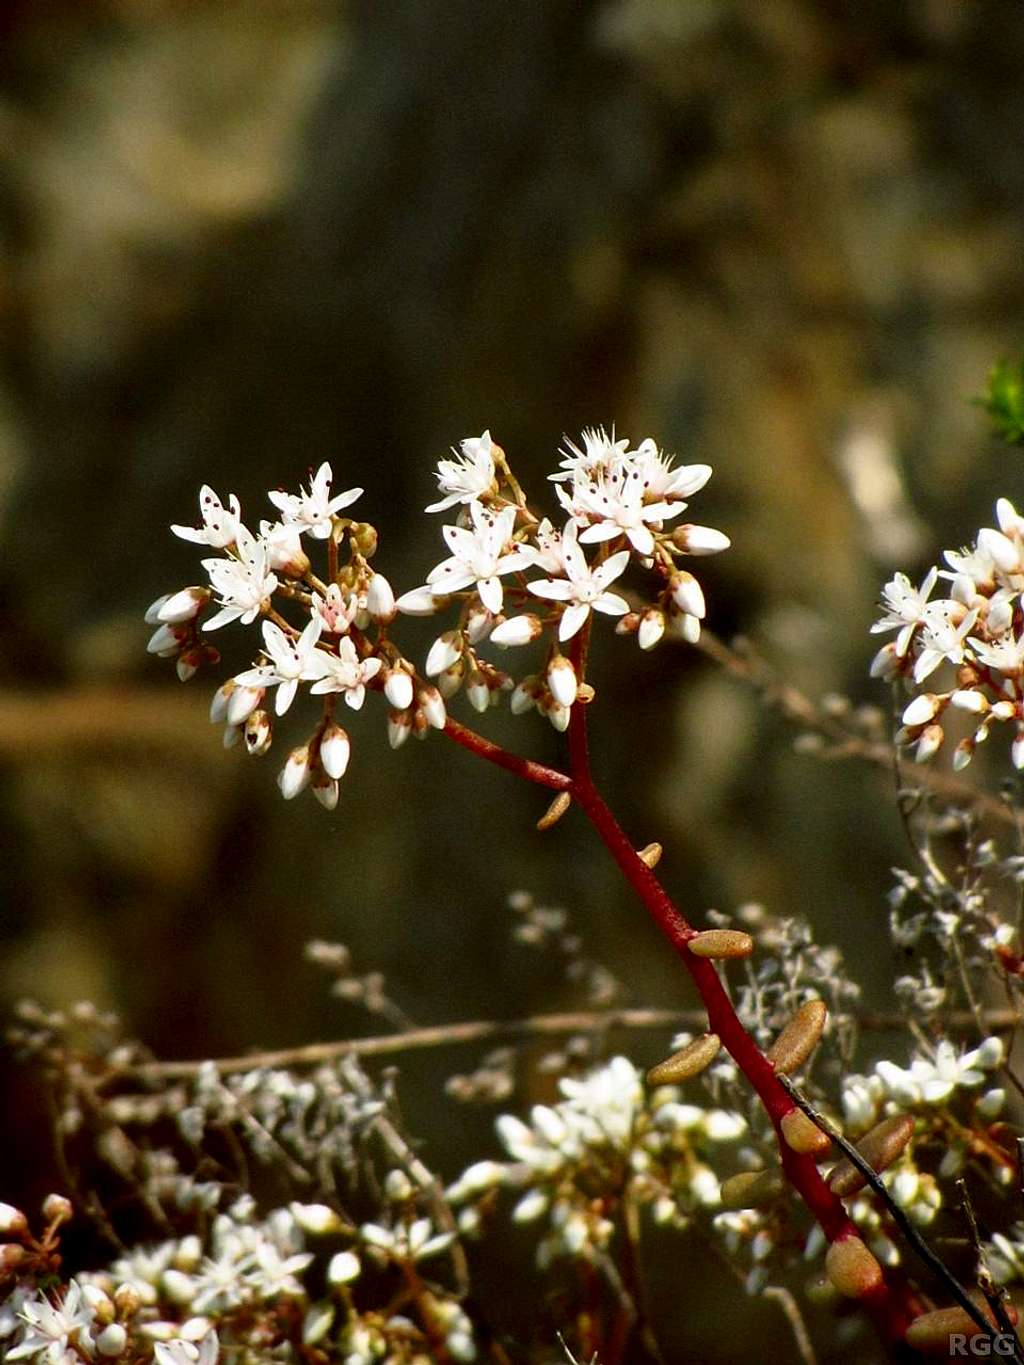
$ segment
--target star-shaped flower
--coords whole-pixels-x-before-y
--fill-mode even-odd
[[[338,642],[336,655],[320,648],[312,654],[305,676],[306,680],[314,680],[310,693],[319,695],[342,692],[347,705],[353,709],[361,709],[365,696],[365,686],[381,668],[381,660],[377,658],[360,660],[352,639],[345,635]]]
[[[268,495],[270,500],[280,511],[286,524],[296,526],[316,539],[327,539],[331,532],[331,519],[339,511],[353,503],[364,491],[357,487],[331,497],[333,474],[329,463],[323,462],[311,482],[308,492],[302,489],[298,495],[292,495],[279,491],[271,491]]]
[[[488,510],[477,499],[468,503],[473,528],[446,525],[441,529],[452,555],[433,569],[428,576],[427,583],[435,597],[448,595],[474,585],[485,608],[494,615],[500,614],[503,606],[503,591],[500,576],[526,566],[532,562],[532,556],[519,547],[507,551],[515,527],[516,509],[511,506],[497,513]]]
[[[251,623],[259,613],[264,602],[269,599],[278,586],[278,579],[269,569],[266,545],[254,536],[240,523],[236,528],[235,543],[237,557],[207,559],[202,561],[222,609],[205,623],[203,629],[210,631],[240,618],[244,625]]]
[[[609,584],[621,575],[629,561],[629,550],[623,550],[611,556],[596,568],[589,566],[578,543],[578,529],[575,522],[570,521],[563,532],[561,548],[566,568],[566,578],[536,580],[528,585],[531,592],[538,596],[566,604],[559,626],[559,640],[566,641],[577,633],[593,610],[616,616],[624,615],[629,609],[628,603],[621,596],[607,591]]]
[[[468,504],[480,498],[495,487],[495,469],[492,440],[488,429],[478,437],[466,438],[460,442],[461,454],[453,449],[454,460],[443,459],[438,462],[436,475],[442,498],[424,509],[428,512],[444,511],[457,504]]]
[[[313,659],[322,628],[321,617],[313,616],[298,637],[290,636],[271,620],[264,621],[262,629],[268,662],[239,674],[235,680],[242,688],[266,688],[276,686],[275,710],[278,715],[284,715],[294,698],[299,682],[310,675],[319,676]]]
[[[171,531],[180,538],[194,543],[207,545],[217,549],[223,549],[235,542],[241,514],[239,500],[235,495],[229,495],[228,508],[224,507],[220,499],[211,487],[205,485],[201,488],[199,502],[203,525],[199,528],[174,524]]]

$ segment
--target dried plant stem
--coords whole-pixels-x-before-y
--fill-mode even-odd
[[[731,675],[754,689],[765,705],[778,712],[785,718],[828,742],[829,747],[817,756],[829,759],[855,758],[888,771],[893,769],[894,746],[887,741],[870,739],[853,731],[793,686],[779,681],[765,662],[744,642],[744,649],[729,645],[703,628],[696,648]],[[929,790],[949,803],[975,809],[991,820],[1015,827],[1019,825],[1017,812],[1006,802],[974,787],[949,771],[924,765],[914,765],[914,785]]]

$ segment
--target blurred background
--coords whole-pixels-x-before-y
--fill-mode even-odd
[[[143,612],[153,597],[198,579],[197,556],[166,527],[195,520],[199,484],[238,494],[251,522],[266,514],[265,489],[296,486],[324,458],[383,534],[377,565],[404,590],[441,557],[431,468],[453,442],[489,427],[537,503],[563,434],[600,422],[716,468],[693,513],[733,537],[732,552],[702,565],[712,627],[751,636],[782,673],[810,692],[886,702],[866,677],[877,589],[896,567],[913,573],[990,521],[993,496],[1018,490],[1020,470],[971,403],[996,359],[1023,346],[1024,19],[1016,0],[574,0],[327,3],[323,0],[8,0],[0,14],[0,997],[112,1006],[163,1057],[203,1056],[359,1034],[374,1024],[329,993],[302,953],[308,938],[343,940],[417,1023],[524,1015],[579,1003],[561,971],[513,943],[505,897],[516,888],[570,908],[588,949],[625,982],[627,1004],[691,1005],[688,986],[579,817],[537,836],[544,798],[437,739],[390,753],[379,704],[353,719],[354,759],[335,815],[305,797],[285,805],[273,782],[282,750],[260,763],[223,750],[206,717],[212,680],[177,684],[172,667],[146,657]],[[692,916],[757,898],[775,912],[801,911],[842,948],[872,1005],[889,999],[893,974],[884,897],[902,842],[886,774],[800,757],[788,727],[691,650],[612,640],[599,651],[593,745],[611,800],[636,843],[663,842],[665,880]],[[408,1120],[445,1174],[488,1145],[492,1115],[437,1100],[443,1077],[478,1060],[464,1050],[415,1055],[402,1065]],[[55,1183],[39,1083],[10,1066],[3,1071],[0,1199],[34,1199]],[[491,716],[491,733],[554,761],[561,742],[541,719]],[[616,1039],[640,1065],[658,1058],[664,1038]],[[225,632],[226,667],[243,667],[247,642]]]

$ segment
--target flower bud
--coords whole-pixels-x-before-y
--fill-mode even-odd
[[[663,637],[666,626],[665,614],[657,608],[649,608],[641,617],[637,633],[639,647],[646,651],[655,647]]]
[[[934,718],[940,707],[939,699],[935,694],[925,693],[913,699],[904,710],[901,718],[904,725],[911,728],[925,724]]]
[[[660,862],[663,852],[663,848],[661,844],[657,842],[651,842],[642,849],[638,850],[637,856],[647,867],[652,869]]]
[[[446,600],[443,596],[435,597],[428,585],[410,591],[399,597],[396,602],[396,610],[403,614],[413,616],[431,616],[444,607]]]
[[[12,1242],[10,1243],[0,1243],[0,1278],[4,1278],[13,1273],[24,1260],[26,1255],[26,1248],[19,1243]]]
[[[226,719],[230,725],[241,725],[259,705],[265,694],[265,689],[257,687],[244,686],[236,683],[228,699]]]
[[[391,706],[400,711],[407,709],[413,702],[413,679],[405,669],[400,667],[392,670],[387,673],[384,684],[384,693]]]
[[[477,712],[484,713],[490,705],[490,689],[484,675],[475,668],[469,675],[466,685],[466,695],[470,703]]]
[[[467,614],[465,626],[466,635],[470,644],[476,644],[486,639],[491,632],[491,628],[495,618],[480,602],[474,602]]]
[[[361,1267],[358,1257],[352,1251],[342,1251],[334,1255],[328,1264],[327,1271],[327,1281],[333,1286],[338,1286],[352,1282],[360,1275]]]
[[[437,676],[436,685],[442,697],[446,700],[456,694],[461,686],[465,672],[465,661],[460,658],[457,662]]]
[[[284,798],[289,801],[302,792],[309,783],[311,776],[309,761],[309,745],[302,745],[293,749],[278,777],[278,784]]]
[[[674,602],[681,611],[699,619],[703,618],[706,613],[705,599],[699,583],[693,575],[685,571],[679,571],[672,576],[669,583],[669,588]]]
[[[44,1200],[42,1206],[42,1214],[47,1223],[65,1223],[73,1217],[73,1207],[70,1200],[64,1196],[57,1193],[50,1193]]]
[[[245,744],[248,752],[251,756],[259,757],[266,753],[270,748],[272,740],[272,723],[268,712],[262,709],[252,711],[245,722],[243,732]]]
[[[209,588],[196,586],[183,589],[167,598],[156,612],[158,622],[171,625],[181,624],[193,620],[205,607],[210,601],[212,594]]]
[[[332,721],[325,729],[321,739],[319,752],[321,765],[328,777],[335,780],[343,776],[349,763],[351,748],[349,738],[345,730]]]
[[[339,785],[337,781],[330,778],[325,773],[319,773],[313,783],[313,793],[318,802],[327,810],[334,810],[338,804],[339,796]]]
[[[0,1202],[0,1235],[11,1237],[19,1237],[27,1235],[29,1230],[28,1220],[22,1210],[8,1203]]]
[[[133,1284],[123,1283],[116,1288],[114,1295],[114,1303],[119,1317],[123,1319],[130,1319],[138,1313],[142,1305],[141,1296]]]
[[[684,552],[694,556],[705,556],[719,553],[729,548],[731,544],[729,537],[716,529],[698,525],[688,524],[677,527],[672,536],[673,543]]]
[[[375,527],[367,522],[353,522],[351,526],[350,533],[354,544],[359,554],[368,559],[373,557],[377,550],[378,544],[378,533]]]
[[[399,711],[394,710],[389,713],[387,725],[388,740],[391,748],[397,750],[411,735],[413,722],[411,713],[407,709]]]
[[[396,604],[394,594],[389,582],[381,573],[374,573],[370,579],[366,596],[366,610],[375,621],[387,623],[394,619],[396,612]]]
[[[147,652],[162,657],[172,657],[176,655],[189,634],[188,630],[184,627],[161,624],[150,638],[147,644]]]
[[[520,681],[513,691],[510,700],[510,709],[513,715],[523,714],[537,705],[541,690],[541,684],[539,678],[535,675],[530,675]]]
[[[433,643],[428,653],[425,666],[426,676],[433,677],[450,667],[458,660],[462,652],[463,644],[461,631],[450,630],[443,633]]]
[[[417,696],[417,701],[430,727],[440,730],[444,729],[447,719],[446,709],[442,695],[439,689],[433,686],[426,686],[419,689]]]
[[[931,759],[941,746],[944,741],[944,732],[942,726],[938,724],[926,725],[921,734],[916,747],[914,757],[915,762],[924,763]]]
[[[509,647],[526,645],[539,637],[543,629],[541,619],[532,613],[527,613],[509,618],[495,627],[490,634],[491,641],[499,646]]]
[[[290,1210],[298,1226],[307,1234],[318,1236],[334,1233],[342,1230],[343,1224],[337,1212],[328,1205],[320,1203],[304,1204],[293,1202],[290,1206]]]
[[[699,641],[701,628],[699,618],[689,614],[685,613],[673,619],[675,633],[687,643],[695,644]]]
[[[571,707],[576,700],[577,690],[577,676],[571,662],[562,655],[556,654],[549,663],[546,676],[548,687],[556,703],[563,707]]]
[[[616,620],[614,630],[617,635],[631,635],[637,633],[641,618],[639,613],[635,612],[628,612]]]
[[[159,612],[163,607],[171,598],[173,594],[163,594],[154,601],[147,609],[143,618],[145,623],[154,626],[160,624],[160,619]]]
[[[96,1336],[95,1341],[96,1348],[100,1355],[110,1357],[116,1357],[123,1353],[127,1344],[127,1331],[121,1323],[113,1322],[108,1325]]]

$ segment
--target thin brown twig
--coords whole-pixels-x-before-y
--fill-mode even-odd
[[[255,1052],[212,1060],[212,1065],[221,1076],[259,1068],[314,1066],[347,1055],[365,1057],[384,1056],[430,1048],[520,1037],[537,1037],[622,1029],[629,1030],[704,1028],[707,1022],[706,1011],[632,1008],[554,1013],[509,1020],[477,1020],[422,1027],[385,1035],[336,1040],[290,1048]],[[155,1080],[190,1078],[203,1066],[211,1064],[210,1059],[143,1062],[108,1074],[101,1079],[107,1083],[123,1078]],[[869,1013],[857,1017],[858,1027],[872,1031],[896,1030],[905,1026],[905,1017],[896,1013]],[[1016,1010],[1000,1009],[986,1012],[984,1021],[989,1031],[998,1032],[1013,1028],[1019,1020]],[[967,1010],[957,1012],[950,1018],[953,1027],[971,1027],[974,1018]]]
[[[890,772],[893,768],[894,748],[888,741],[870,739],[849,728],[793,685],[780,681],[766,662],[744,641],[742,648],[727,644],[707,629],[703,629],[696,648],[732,676],[754,689],[764,704],[791,722],[827,741],[830,746],[814,756],[830,760],[855,758]],[[1004,801],[967,783],[941,768],[918,765],[914,772],[914,785],[926,788],[950,803],[971,807],[993,820],[1016,828],[1019,824],[1016,812]]]

